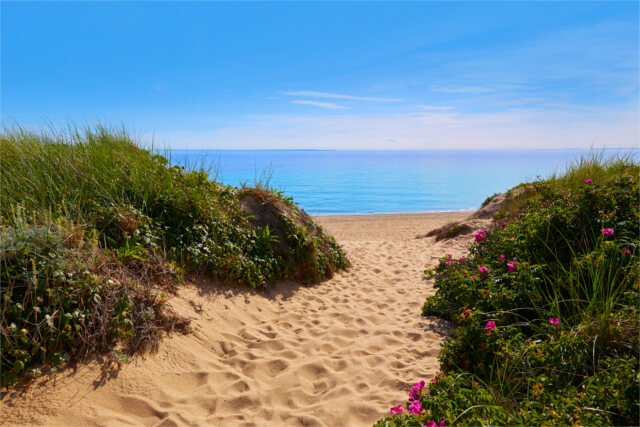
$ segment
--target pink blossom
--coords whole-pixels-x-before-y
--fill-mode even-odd
[[[502,260],[503,260],[507,257],[503,254],[500,254],[499,258]]]
[[[408,410],[410,412],[417,415],[424,411],[421,403],[419,400],[415,400],[409,405]]]
[[[400,414],[403,412],[403,406],[401,405],[397,405],[399,406],[392,407],[390,411],[391,413],[391,415],[395,415]]]
[[[608,236],[613,236],[614,234],[614,230],[610,228],[603,228],[600,230],[603,235]]]
[[[466,258],[464,257],[460,257],[459,261],[460,263],[464,263],[466,260]]]
[[[558,326],[560,324],[559,319],[560,318],[549,318],[549,323],[555,326]]]
[[[450,259],[452,259],[452,254],[446,254],[446,257]]]
[[[485,331],[491,331],[497,329],[496,324],[494,321],[488,321],[485,328]]]
[[[427,420],[425,424],[421,427],[438,427],[435,421],[429,420]]]
[[[488,272],[488,268],[485,266],[481,266],[477,268],[480,273],[486,273]]]
[[[409,392],[409,399],[410,401],[414,401],[418,400],[420,396],[420,392],[417,390],[412,388]]]
[[[590,179],[587,179],[583,181],[585,185],[586,184],[592,184],[592,179],[588,178]]]
[[[477,276],[475,274],[471,276],[472,279],[476,279]]]
[[[475,238],[475,241],[478,243],[483,241],[484,239],[485,241],[486,233],[484,230],[480,230],[474,234]]]
[[[435,384],[435,382],[436,384],[438,380],[437,379],[437,378],[432,378],[431,381],[431,383]]]
[[[500,226],[504,228],[505,226],[506,228],[507,223],[503,221],[504,222],[501,222]]]
[[[453,262],[449,259],[447,259],[445,262],[446,265],[449,265]]]
[[[514,219],[515,221],[516,219],[516,221],[520,219],[519,215],[518,217],[517,215]]]
[[[512,262],[507,262],[508,270],[508,272],[512,272],[516,271],[515,261],[510,261]]]
[[[446,427],[446,419],[442,419],[439,424],[439,427]]]
[[[417,390],[421,390],[423,389],[425,385],[425,381],[423,380],[420,381],[420,382],[413,384],[413,388]]]
[[[625,248],[622,253],[624,254],[622,255],[631,255],[631,251],[629,249]]]

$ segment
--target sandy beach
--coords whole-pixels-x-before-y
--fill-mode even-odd
[[[347,251],[353,266],[330,279],[310,287],[282,281],[267,290],[259,291],[200,280],[182,287],[171,303],[178,312],[192,319],[192,334],[174,334],[160,342],[159,352],[136,357],[119,369],[107,369],[103,359],[97,359],[37,380],[28,390],[13,390],[2,395],[2,425],[258,425],[262,426],[301,425],[357,426],[369,425],[387,414],[390,406],[403,403],[411,383],[421,379],[428,380],[437,374],[439,346],[448,333],[447,325],[435,319],[422,318],[420,314],[425,297],[434,293],[432,280],[423,280],[423,269],[444,254],[464,255],[471,236],[436,243],[433,238],[415,238],[445,223],[466,218],[467,213],[454,213],[340,216],[315,218]]]

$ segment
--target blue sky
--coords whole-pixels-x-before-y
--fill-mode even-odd
[[[45,122],[120,123],[163,145],[178,148],[303,148],[376,149],[637,147],[639,143],[639,2],[472,2],[352,3],[80,2],[1,2],[2,26],[1,104],[3,124],[17,123],[38,126]]]

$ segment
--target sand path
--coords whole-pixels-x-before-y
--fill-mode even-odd
[[[441,342],[447,333],[447,326],[434,319],[421,318],[420,310],[426,296],[433,293],[431,280],[422,280],[424,267],[446,252],[459,256],[465,252],[468,239],[436,243],[431,239],[414,237],[449,221],[463,219],[467,214],[380,215],[316,218],[348,252],[353,267],[329,280],[311,287],[284,282],[262,292],[202,283],[186,285],[171,303],[181,313],[192,318],[193,333],[186,335],[175,334],[163,340],[157,353],[137,358],[116,371],[102,373],[100,360],[89,362],[76,370],[66,369],[54,377],[42,378],[26,392],[11,391],[2,397],[2,424],[75,425],[324,425],[337,426],[369,425],[388,413],[389,406],[404,403],[411,382],[432,377],[439,371],[437,358]]]

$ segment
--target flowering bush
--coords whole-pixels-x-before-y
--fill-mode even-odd
[[[449,425],[511,424],[538,425],[636,424],[639,416],[638,354],[640,350],[640,282],[638,278],[640,245],[638,177],[640,169],[636,163],[624,159],[609,162],[593,159],[569,169],[567,175],[533,183],[531,195],[513,210],[500,211],[492,228],[478,234],[464,263],[441,263],[424,273],[435,278],[436,295],[428,298],[423,308],[423,315],[444,317],[455,325],[455,334],[444,343],[440,356],[441,374],[418,397],[422,411],[418,414],[396,414],[379,421],[379,425],[423,426],[426,421],[446,420]]]

